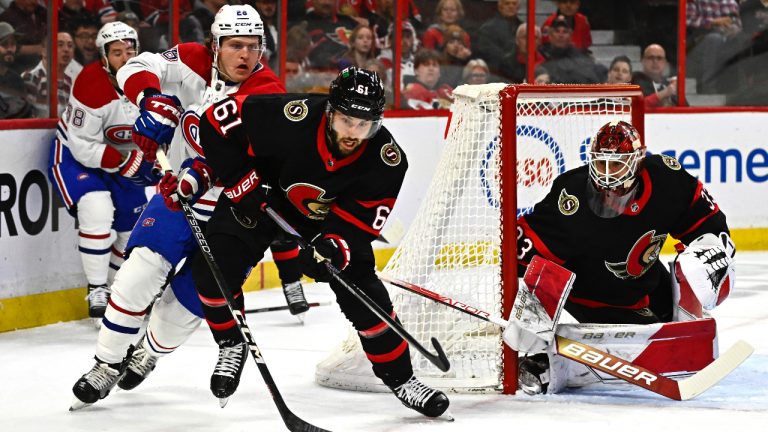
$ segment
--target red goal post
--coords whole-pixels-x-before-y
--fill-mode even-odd
[[[446,134],[446,142],[432,181],[416,216],[383,272],[393,278],[404,280],[487,311],[508,317],[517,291],[516,217],[527,211],[547,193],[555,176],[585,163],[591,136],[606,122],[614,120],[631,121],[644,137],[642,93],[637,85],[517,85],[489,84],[476,86],[462,86],[456,89]],[[454,392],[493,392],[514,393],[517,388],[517,354],[503,344],[500,329],[436,303],[393,287],[389,287],[397,315],[407,330],[419,340],[426,341],[433,336],[440,340],[452,365],[451,370],[444,374],[412,350],[412,361],[416,375],[429,384]],[[370,391],[387,390],[373,375],[353,331],[346,341],[316,368],[316,380],[321,384],[333,387]]]

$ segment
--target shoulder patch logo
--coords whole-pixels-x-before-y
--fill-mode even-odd
[[[384,163],[390,166],[396,166],[400,163],[402,159],[401,152],[399,148],[394,142],[391,141],[383,146],[382,146],[380,154],[382,159]]]
[[[579,201],[577,197],[573,195],[568,194],[565,189],[562,189],[560,195],[558,199],[558,206],[559,210],[563,215],[568,216],[572,215],[578,211],[579,205]]]
[[[176,47],[169,49],[161,53],[161,56],[166,60],[170,62],[174,62],[178,61],[178,53]]]
[[[302,100],[297,100],[291,101],[286,104],[284,108],[284,113],[287,119],[294,122],[298,122],[302,120],[307,116],[308,112],[308,108],[306,104],[306,99]]]
[[[671,169],[676,171],[682,169],[681,165],[677,159],[673,157],[667,155],[661,154],[662,161],[663,161],[665,165],[669,167]]]

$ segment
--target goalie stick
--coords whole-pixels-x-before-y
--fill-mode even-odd
[[[319,262],[323,262],[329,274],[374,313],[378,317],[383,321],[387,323],[389,327],[418,351],[433,364],[443,372],[447,372],[450,368],[450,363],[437,339],[432,337],[430,341],[438,354],[433,354],[425,348],[396,321],[370,298],[367,294],[354,284],[345,280],[341,275],[341,271],[331,264],[330,262],[315,251],[314,257]],[[280,226],[283,230],[294,238],[302,249],[308,250],[311,246],[295,229],[276,212],[265,204],[261,207],[272,220]]]
[[[246,314],[267,312],[288,310],[290,306],[284,305],[279,306],[264,307],[248,309],[244,309]],[[333,302],[327,301],[325,302],[313,302],[308,304],[309,308],[315,307],[331,305]]]
[[[680,401],[693,398],[709,389],[729,374],[753,353],[754,349],[750,344],[742,340],[738,341],[727,351],[703,369],[688,378],[676,380],[661,375],[613,355],[606,353],[591,346],[556,335],[557,352],[566,358],[671,399]],[[379,274],[380,279],[392,285],[424,297],[480,319],[497,325],[503,328],[507,328],[507,322],[501,318],[467,304],[439,294],[411,283]]]
[[[189,204],[180,196],[179,201],[187,221],[199,247],[201,253],[205,259],[213,275],[218,287],[225,299],[228,310],[235,320],[235,323],[248,347],[252,357],[256,363],[260,373],[287,428],[293,432],[331,432],[313,425],[301,419],[290,410],[283,399],[276,384],[254,339],[242,313],[238,310],[233,308],[234,300],[221,271],[215,260],[202,230]],[[156,156],[161,168],[166,172],[172,172],[172,168],[163,150],[158,148]]]

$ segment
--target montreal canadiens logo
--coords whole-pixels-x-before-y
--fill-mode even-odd
[[[562,189],[558,199],[558,206],[559,210],[563,215],[568,216],[572,215],[578,211],[579,205],[579,201],[577,197],[573,195],[568,194],[565,189]]]
[[[628,254],[626,262],[613,263],[605,262],[606,267],[617,277],[621,279],[636,279],[643,275],[658,260],[663,244],[667,237],[666,233],[658,235],[655,234],[655,230],[651,230],[640,237],[635,243]]]
[[[142,221],[142,226],[145,227],[150,227],[154,225],[155,221],[155,219],[150,217],[146,218]]]
[[[81,173],[77,175],[77,179],[78,181],[82,181],[88,179],[89,177],[90,176],[86,173]]]
[[[306,99],[304,100],[299,100],[291,101],[286,104],[284,108],[284,113],[287,119],[291,121],[296,122],[303,120],[307,116],[308,112],[308,108],[306,104]]]
[[[113,126],[106,129],[105,134],[106,138],[110,141],[116,144],[128,144],[132,143],[132,126],[126,125],[119,125],[117,126]]]
[[[382,146],[380,154],[382,159],[384,163],[390,166],[397,166],[401,162],[402,158],[400,150],[398,146],[394,143],[390,141],[390,142]]]
[[[199,129],[200,119],[196,112],[192,111],[187,111],[182,115],[181,122],[181,129],[184,139],[190,147],[196,151],[201,156],[203,156],[203,151],[201,146],[199,143]]]

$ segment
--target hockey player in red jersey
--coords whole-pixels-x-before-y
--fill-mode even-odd
[[[651,324],[702,318],[702,309],[712,309],[726,298],[734,283],[735,271],[733,263],[735,248],[730,238],[725,216],[699,180],[686,172],[675,158],[662,154],[646,156],[646,147],[635,127],[623,121],[613,121],[601,127],[592,140],[588,165],[571,170],[556,178],[549,193],[530,213],[518,219],[518,258],[520,275],[535,254],[563,266],[574,273],[576,278],[564,307],[580,323],[632,324]],[[662,246],[668,235],[680,241],[672,275],[658,259]],[[546,355],[540,354],[522,361],[521,370],[531,369],[537,377],[546,371]],[[522,385],[541,390],[541,382]]]
[[[330,86],[330,95],[284,95],[237,97],[224,100],[212,106],[201,120],[201,142],[209,163],[225,185],[224,193],[208,225],[207,240],[236,301],[235,308],[244,308],[240,284],[248,268],[262,259],[265,250],[281,230],[262,210],[264,203],[276,210],[306,238],[311,239],[313,247],[392,316],[396,315],[385,287],[376,276],[371,242],[377,238],[395,204],[408,165],[406,156],[387,129],[381,126],[384,106],[384,90],[377,74],[352,67],[342,71]],[[430,417],[442,416],[450,403],[444,393],[424,385],[413,375],[407,343],[328,274],[324,265],[313,260],[311,251],[301,251],[306,260],[305,274],[319,281],[329,282],[341,309],[356,329],[374,372],[406,406]],[[201,258],[194,263],[193,272],[207,322],[220,349],[218,365],[211,379],[211,390],[217,398],[228,398],[236,390],[248,350],[205,261]]]
[[[160,54],[146,53],[135,58],[124,66],[126,70],[118,74],[118,80],[131,100],[143,107],[141,116],[137,110],[130,122],[136,121],[138,134],[134,139],[153,157],[158,145],[166,145],[174,136],[174,150],[184,158],[178,178],[167,174],[161,183],[161,188],[167,196],[156,194],[139,218],[126,247],[128,257],[115,279],[112,296],[106,310],[95,353],[96,365],[79,379],[73,389],[76,398],[72,408],[78,409],[107,396],[115,384],[128,391],[140,384],[154,368],[159,358],[172,352],[192,334],[201,322],[202,311],[191,276],[191,257],[197,250],[195,241],[182,213],[171,209],[179,204],[173,200],[177,192],[194,204],[194,211],[203,226],[208,218],[222,188],[213,186],[214,177],[204,161],[197,138],[199,116],[210,104],[228,95],[284,93],[284,88],[272,71],[260,64],[263,25],[256,11],[249,6],[227,6],[222,7],[212,26],[213,54],[204,46],[193,43],[182,44]],[[140,339],[142,323],[156,295],[161,295],[153,307],[145,333]],[[187,107],[183,115],[168,116],[179,104]],[[296,270],[295,281],[302,275]],[[182,129],[175,134],[177,123]]]

